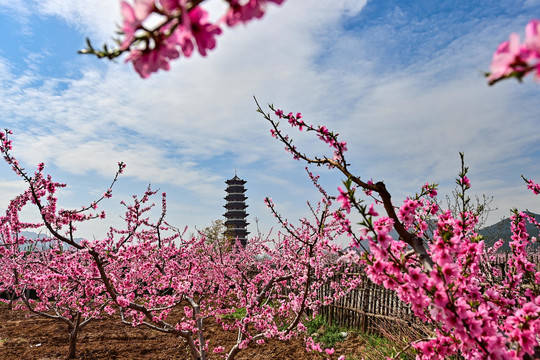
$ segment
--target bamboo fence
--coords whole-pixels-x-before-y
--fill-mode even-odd
[[[361,284],[346,295],[337,299],[333,303],[326,305],[321,305],[318,312],[325,317],[329,323],[333,323],[348,328],[355,328],[367,333],[381,333],[381,325],[391,322],[399,322],[401,327],[414,321],[414,317],[408,305],[400,301],[395,292],[374,283],[370,280],[359,266],[356,266],[357,270],[348,276],[360,276],[362,280]],[[328,283],[319,289],[321,300],[325,296],[332,296],[334,291]],[[336,277],[340,277],[339,273]]]
[[[320,306],[319,313],[324,316],[329,324],[336,324],[343,327],[358,329],[365,333],[383,333],[392,332],[393,328],[401,332],[408,328],[412,331],[421,332],[426,328],[412,312],[409,306],[401,301],[395,292],[373,282],[369,279],[361,267],[353,264],[354,268],[348,276],[359,276],[363,279],[360,285],[342,297],[336,299],[333,303]],[[498,282],[504,278],[508,265],[509,254],[500,253],[491,260],[491,267],[500,270],[500,274],[494,280]],[[326,296],[333,297],[334,291],[328,283],[320,288],[319,293],[321,301]],[[536,252],[528,255],[528,260],[540,267],[540,253]],[[338,280],[341,275],[337,274],[333,280]]]

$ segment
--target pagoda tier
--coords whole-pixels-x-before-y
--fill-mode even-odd
[[[238,214],[225,213],[224,216],[227,220],[226,221],[238,223],[236,222],[240,221],[245,222],[247,226],[248,224],[245,219],[245,217]]]
[[[228,229],[245,229],[245,227],[249,224],[243,219],[231,219],[226,221],[226,225]]]
[[[232,230],[227,230],[224,232],[225,236],[230,237],[231,237],[236,240],[237,239],[238,239],[244,248],[248,240],[242,238],[244,238],[250,233],[245,230],[234,229]]]
[[[231,195],[228,195],[223,199],[227,200],[227,203],[231,202],[232,203],[236,202],[239,203],[244,203],[247,198],[247,197],[242,194],[229,194]]]
[[[248,206],[245,202],[247,198],[244,193],[246,192],[245,185],[246,181],[239,178],[235,175],[235,177],[224,182],[228,185],[226,189],[227,195],[224,199],[226,200],[226,205],[224,205],[226,211],[223,215],[226,219],[224,224],[226,228],[224,232],[225,237],[232,241],[238,241],[244,248],[247,243],[247,236],[249,233],[247,230],[247,223],[246,219],[248,215],[245,210]]]
[[[243,185],[229,185],[228,188],[230,191],[236,193],[241,194],[245,192],[246,190]]]
[[[230,207],[226,209],[226,213],[222,215],[227,218],[230,216],[238,216],[247,217],[249,214],[246,213],[245,208],[248,206],[244,204],[243,205]]]

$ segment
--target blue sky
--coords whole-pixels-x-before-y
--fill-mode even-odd
[[[70,185],[60,194],[63,207],[78,207],[104,192],[112,178],[118,160],[128,165],[105,209],[110,213],[108,219],[82,228],[86,236],[102,236],[108,225],[120,225],[118,201],[143,192],[148,184],[168,193],[170,222],[179,227],[203,227],[223,214],[225,180],[234,176],[235,167],[247,183],[251,224],[256,216],[263,232],[276,225],[262,201],[266,195],[273,198],[281,212],[291,220],[307,215],[306,200],[317,201],[318,195],[305,174],[304,165],[292,160],[269,135],[269,126],[254,110],[253,94],[262,104],[272,103],[288,111],[302,112],[308,122],[325,125],[340,133],[349,144],[349,161],[360,176],[385,181],[396,203],[428,181],[441,183],[441,195],[451,192],[459,164],[459,151],[465,151],[474,193],[494,196],[493,205],[500,209],[490,217],[489,224],[507,215],[512,206],[539,212],[538,200],[527,193],[519,174],[540,180],[540,135],[537,124],[540,114],[536,101],[540,86],[529,78],[523,85],[509,80],[490,89],[481,74],[488,69],[493,51],[512,31],[522,35],[527,21],[540,15],[540,1],[426,1],[287,0],[281,7],[270,5],[267,15],[260,21],[224,31],[215,50],[206,58],[181,59],[172,64],[172,70],[143,81],[122,59],[110,62],[76,54],[89,36],[95,45],[110,42],[120,18],[117,0],[25,0],[0,0],[0,96],[1,127],[14,130],[14,153],[29,170],[43,160],[54,178]],[[0,205],[2,209],[22,187],[6,165],[0,165]],[[311,154],[324,154],[328,147],[301,133],[295,142]],[[315,169],[330,192],[335,193],[343,177],[324,169]],[[206,3],[212,14],[221,14],[223,7],[219,0],[211,0]]]

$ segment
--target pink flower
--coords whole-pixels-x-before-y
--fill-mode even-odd
[[[120,49],[126,49],[129,47],[135,36],[135,32],[141,27],[143,22],[153,10],[154,4],[154,0],[135,0],[134,7],[131,6],[128,2],[124,1],[121,2],[121,12],[124,20],[122,30],[125,35],[125,38],[120,47]]]
[[[372,194],[372,190],[364,190],[364,192],[367,196],[371,196]],[[373,185],[374,183],[372,179],[371,179],[367,181],[368,186],[369,185]]]
[[[191,41],[192,36],[191,32],[187,29],[186,25],[179,25],[178,27],[170,37],[168,40],[173,43],[181,47],[182,52],[185,57],[190,57],[193,51],[194,47],[192,40]]]
[[[493,56],[492,62],[490,66],[491,73],[487,80],[492,83],[497,80],[512,73],[515,69],[516,64],[522,63],[523,61],[520,57],[522,51],[520,47],[520,40],[518,34],[512,33],[509,38],[509,40],[500,44]]]
[[[525,40],[525,44],[527,48],[530,52],[530,56],[537,58],[540,58],[540,20],[534,19],[528,23],[525,29],[525,33],[526,35]]]
[[[191,28],[191,33],[195,39],[199,52],[202,56],[206,56],[206,51],[207,49],[211,50],[215,48],[216,43],[215,36],[221,34],[222,32],[219,26],[212,24],[207,21],[208,13],[199,6],[197,6],[189,12],[189,17]]]
[[[140,75],[143,78],[148,78],[153,72],[157,72],[159,69],[168,70],[170,69],[169,60],[178,58],[180,56],[179,52],[175,48],[173,44],[167,43],[162,43],[158,48],[151,50],[132,50],[125,62],[131,61],[135,69]]]
[[[383,236],[388,235],[388,234],[393,228],[393,224],[394,224],[393,220],[385,216],[383,216],[376,220],[373,225],[375,230],[379,236]]]
[[[250,20],[254,18],[261,18],[264,14],[264,10],[262,6],[262,1],[258,0],[249,0],[246,4],[246,2],[239,0],[231,0],[229,4],[230,8],[224,18],[227,25],[232,27],[240,23],[245,23]],[[240,4],[243,2],[244,5]]]
[[[118,296],[116,300],[119,306],[123,307],[127,307],[129,304],[129,300],[128,300],[123,296]]]
[[[185,0],[159,0],[159,2],[164,10],[170,13],[171,13],[178,10],[184,11],[183,10],[185,6]]]
[[[368,215],[374,216],[378,216],[379,215],[374,209],[374,205],[372,204],[370,204],[369,208]]]
[[[422,357],[428,359],[435,355],[433,348],[433,344],[432,341],[422,341],[424,342],[420,342],[413,345],[416,349],[420,350]]]
[[[193,51],[194,46],[192,42],[191,22],[186,5],[187,0],[161,0],[161,3],[165,11],[173,12],[177,11],[181,14],[180,19],[176,19],[163,27],[161,30],[163,42],[167,43],[169,47],[177,45],[181,48],[182,52],[186,57],[190,57]],[[166,35],[175,26],[174,32],[167,37]]]
[[[337,201],[341,202],[341,207],[348,213],[350,213],[351,207],[349,196],[347,191],[346,193],[341,187],[338,187],[338,192],[339,190],[340,194],[337,198]]]
[[[213,353],[221,353],[225,351],[225,348],[222,346],[217,346],[219,347],[215,347],[213,350]]]
[[[415,285],[421,287],[426,282],[427,276],[427,275],[422,272],[420,268],[416,267],[414,268],[409,268],[409,274],[410,278]]]
[[[509,76],[515,76],[520,79],[536,69],[536,74],[537,80],[540,80],[540,62],[537,61],[540,59],[540,20],[534,19],[527,24],[525,31],[525,41],[520,45],[520,40],[517,34],[511,34],[509,40],[500,44],[497,50],[493,56],[493,60],[490,68],[491,72],[488,78],[489,83],[492,84],[499,80]]]
[[[325,349],[325,352],[329,355],[335,354],[333,353],[335,352],[334,348],[330,348],[330,349],[326,348],[328,349]]]
[[[529,180],[527,186],[527,188],[533,192],[533,193],[537,195],[540,194],[540,185],[536,183],[532,180]]]
[[[319,135],[318,135],[320,139],[325,139],[329,134],[330,133],[328,129],[324,126],[320,126],[317,131],[319,132]]]
[[[460,180],[460,184],[464,185],[466,188],[470,188],[471,187],[470,182],[470,180],[466,177],[468,176],[463,176]]]
[[[423,187],[424,190],[428,193],[431,198],[435,198],[433,197],[437,196],[437,191],[435,187],[435,184],[434,186],[430,186],[429,183],[426,183]]]
[[[247,1],[237,0],[230,0],[229,3],[230,8],[224,18],[228,26],[234,26],[240,23],[244,23],[255,18],[260,18],[264,15],[267,2],[272,2],[280,6],[285,0],[251,0]]]

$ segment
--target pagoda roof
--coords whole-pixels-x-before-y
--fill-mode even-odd
[[[236,174],[232,179],[226,180],[225,183],[229,185],[234,184],[242,184],[242,185],[246,183],[247,181],[244,180],[239,178]]]

